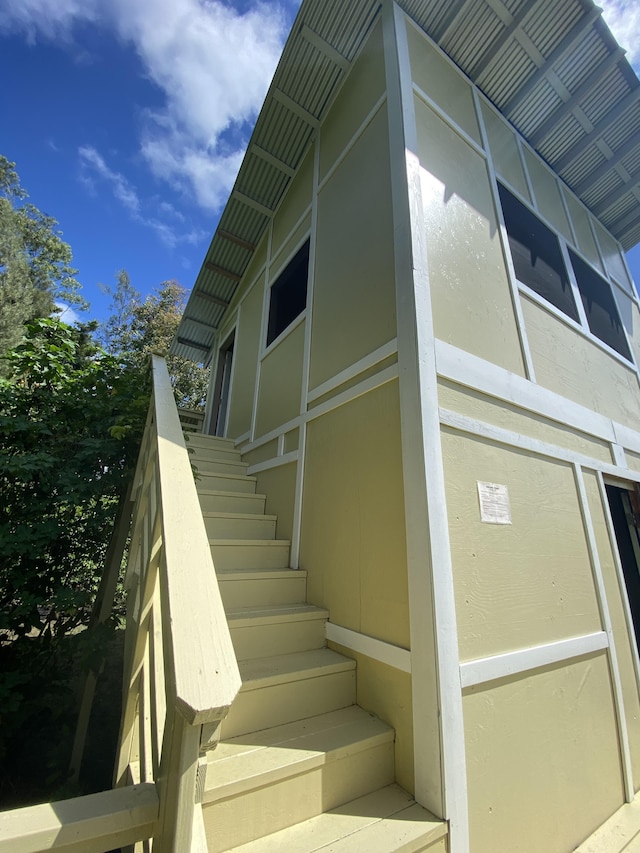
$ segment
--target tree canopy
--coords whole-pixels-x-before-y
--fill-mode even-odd
[[[188,359],[168,353],[171,343],[176,333],[185,307],[187,292],[176,280],[164,281],[143,300],[124,269],[118,273],[115,288],[103,287],[111,296],[111,315],[100,329],[100,337],[105,350],[115,356],[125,358],[139,369],[146,369],[151,352],[159,354],[166,358],[177,403],[181,407],[194,409],[203,408],[210,370]]]
[[[86,303],[79,292],[80,284],[75,278],[77,271],[71,266],[72,258],[71,248],[63,240],[55,219],[45,214],[27,200],[28,195],[21,185],[14,164],[0,154],[0,354],[19,342],[24,333],[24,324],[36,318],[50,316],[58,299],[84,307]]]

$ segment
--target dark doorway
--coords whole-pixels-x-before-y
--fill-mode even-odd
[[[211,424],[211,434],[218,436],[224,436],[226,425],[230,391],[230,386],[235,336],[235,330],[220,347],[214,389],[214,400]]]
[[[637,643],[640,648],[640,538],[639,534],[640,516],[640,503],[638,492],[607,484],[606,489],[622,566],[634,628]]]

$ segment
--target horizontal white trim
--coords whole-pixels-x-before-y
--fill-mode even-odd
[[[328,621],[326,625],[326,636],[327,640],[337,643],[353,651],[367,656],[375,660],[407,673],[411,673],[411,654],[409,650],[352,630]]]
[[[306,307],[270,344],[263,349],[260,358],[261,362],[265,360],[267,356],[271,354],[277,347],[305,321],[306,317]],[[267,302],[269,301],[267,297]]]
[[[386,93],[383,94],[374,105],[361,124],[356,130],[351,138],[322,179],[318,184],[317,191],[318,195],[340,166],[385,103],[387,99]]]
[[[298,415],[294,418],[266,433],[260,436],[243,448],[243,453],[248,453],[283,436],[283,435],[300,426],[302,422],[302,417]]]
[[[363,380],[363,381],[308,411],[304,416],[305,421],[308,422],[329,412],[386,383],[398,378],[398,365],[395,363],[376,374]]]
[[[326,394],[387,358],[397,353],[397,338],[395,338],[343,370],[329,379],[317,386],[308,393],[307,398],[308,402],[311,402]]]
[[[250,476],[263,471],[278,467],[298,461],[298,451],[293,451],[286,454],[252,465],[248,466],[246,474]]]
[[[613,426],[616,442],[624,448],[636,453],[640,453],[640,433],[624,425],[614,422]]]
[[[487,157],[485,149],[459,125],[454,120],[450,115],[419,86],[418,86],[414,80],[412,84],[413,93],[426,105],[434,111],[447,125],[452,130],[474,149],[474,151],[481,156],[484,161]]]
[[[604,474],[629,480],[640,482],[640,473],[627,468],[621,468],[612,463],[606,463],[601,460],[578,453],[566,448],[536,439],[444,409],[439,409],[441,425],[459,432],[463,432],[489,439],[497,443],[523,450],[529,451],[537,455],[578,465],[593,471],[600,471]]]
[[[251,436],[251,430],[246,431],[246,432],[234,439],[234,446],[237,447],[244,442],[248,441]]]
[[[439,376],[511,404],[565,426],[573,427],[578,432],[612,442],[624,443],[616,436],[615,423],[608,418],[522,377],[443,341],[436,340],[436,363]],[[640,433],[636,433],[637,441],[640,442]]]
[[[526,672],[556,663],[567,661],[608,648],[609,644],[607,634],[603,631],[582,636],[475,660],[460,663],[460,678],[462,687],[466,688]]]
[[[531,301],[575,331],[591,343],[611,356],[632,372],[637,373],[635,363],[621,354],[592,333],[589,328],[574,320],[524,283],[518,280],[519,291]]]

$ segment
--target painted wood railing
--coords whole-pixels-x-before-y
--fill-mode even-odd
[[[153,852],[197,850],[204,841],[201,802],[206,767],[205,752],[216,745],[220,725],[237,693],[241,683],[183,434],[164,359],[153,356],[153,395],[134,484],[135,501],[126,581],[128,598],[127,631],[125,642],[123,710],[119,753],[114,784],[156,782],[160,805]]]
[[[206,853],[201,803],[206,771],[206,751],[216,746],[220,724],[240,688],[240,678],[221,599],[185,442],[164,359],[153,356],[153,394],[133,486],[134,505],[126,580],[128,605],[124,668],[123,709],[114,790],[0,813],[0,853],[34,853],[41,851],[97,853],[132,844],[157,853]]]

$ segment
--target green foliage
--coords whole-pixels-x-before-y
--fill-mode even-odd
[[[143,301],[140,294],[133,286],[125,270],[118,272],[116,288],[103,287],[112,296],[111,315],[101,329],[101,337],[106,350],[119,357],[124,358],[138,370],[145,370],[151,353],[162,355],[166,360],[178,406],[191,409],[203,409],[209,377],[209,369],[190,360],[169,353],[169,348],[178,328],[186,302],[186,291],[177,281],[165,281]]]
[[[100,351],[91,340],[92,325],[73,329],[56,319],[40,319],[28,325],[25,341],[7,354],[8,378],[0,380],[0,761],[10,765],[18,729],[44,715],[49,723],[60,714],[59,729],[67,725],[72,697],[66,654],[70,636],[87,623],[100,578],[118,504],[135,464],[149,401],[149,388],[138,372],[118,358]],[[76,653],[87,659],[95,655],[95,634],[90,633],[76,644]]]
[[[15,165],[0,154],[0,354],[19,342],[24,333],[24,324],[36,318],[49,316],[54,309],[55,301],[62,300],[86,308],[85,300],[78,294],[80,286],[75,277],[77,271],[71,267],[72,255],[69,245],[63,241],[55,219],[45,214],[26,200],[27,194],[20,184]]]

